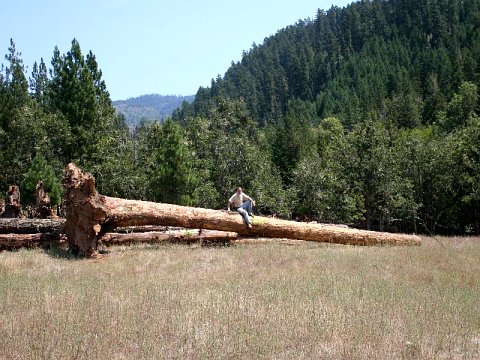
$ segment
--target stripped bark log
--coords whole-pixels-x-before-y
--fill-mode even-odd
[[[64,229],[65,219],[22,219],[14,218],[4,219],[0,218],[0,234],[7,234],[11,233],[18,234],[51,233],[63,233]]]
[[[66,200],[67,217],[65,230],[71,249],[89,257],[97,251],[98,237],[118,226],[162,225],[228,231],[232,231],[242,235],[295,239],[343,244],[362,245],[421,245],[421,239],[417,236],[412,235],[384,233],[336,227],[302,223],[258,216],[252,219],[253,228],[246,227],[240,215],[236,214],[229,214],[223,211],[123,199],[102,196],[97,193],[93,176],[88,173],[84,173],[72,163],[66,167],[64,181]]]
[[[135,226],[121,227],[117,227],[115,230],[116,233],[134,233],[153,232],[165,232],[171,230],[180,230],[179,228],[175,229],[167,226],[158,226],[146,225],[144,226]]]
[[[54,244],[58,244],[66,242],[66,235],[59,233],[38,233],[36,234],[0,234],[0,250],[11,250],[18,249],[26,247],[33,247],[44,246]]]
[[[99,240],[106,245],[120,244],[139,243],[152,243],[167,242],[187,244],[198,242],[229,242],[237,238],[238,234],[231,232],[200,230],[174,230],[176,231],[156,232],[134,233],[105,233]]]

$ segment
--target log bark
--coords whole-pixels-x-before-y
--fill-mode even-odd
[[[151,243],[166,242],[188,244],[198,242],[229,242],[238,238],[238,234],[233,232],[214,231],[204,230],[180,230],[161,232],[129,233],[105,233],[99,240],[106,245],[122,244],[137,243]]]
[[[43,246],[51,244],[59,244],[66,241],[66,237],[64,234],[56,233],[39,233],[35,234],[0,234],[0,250],[12,250],[21,248],[26,247],[34,247]]]
[[[89,256],[95,254],[98,244],[98,237],[118,226],[134,226],[153,225],[176,226],[187,228],[197,228],[235,232],[240,235],[295,239],[322,242],[357,245],[421,245],[421,238],[413,235],[385,233],[313,224],[301,223],[273,218],[269,218],[257,216],[252,219],[253,228],[246,227],[242,217],[238,214],[215,210],[116,198],[102,196],[97,193],[93,176],[88,173],[84,173],[73,164],[69,164],[65,171],[64,181],[66,200],[67,218],[65,228],[70,247],[82,255]]]
[[[65,219],[29,219],[7,218],[9,219],[0,218],[0,234],[7,234],[11,233],[18,234],[51,233],[63,233],[64,229]]]
[[[136,243],[156,243],[165,242],[187,244],[198,242],[203,243],[227,243],[238,238],[238,234],[231,232],[200,230],[177,230],[175,231],[136,233],[108,233],[103,235],[99,240],[106,246]],[[15,234],[0,234],[0,250],[14,250],[27,247],[28,248],[64,243],[67,241],[66,234],[58,233]]]

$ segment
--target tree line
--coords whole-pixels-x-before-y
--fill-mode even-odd
[[[185,103],[166,121],[143,122],[131,133],[122,114],[116,114],[94,54],[83,55],[76,39],[65,55],[55,48],[49,69],[41,59],[29,76],[12,40],[0,73],[0,185],[4,190],[12,183],[20,184],[24,194],[34,189],[35,181],[41,176],[48,191],[61,193],[60,181],[64,167],[70,160],[94,174],[100,192],[107,195],[213,208],[224,208],[229,195],[240,185],[256,199],[258,212],[289,218],[306,218],[322,222],[345,223],[372,229],[459,234],[480,233],[480,126],[478,94],[480,1],[434,0],[422,3],[406,0],[356,2],[342,9],[319,10],[315,19],[302,20],[255,45],[207,88],[200,87],[192,104]]]

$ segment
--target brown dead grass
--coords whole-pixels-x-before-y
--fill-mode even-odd
[[[0,253],[0,359],[44,359],[149,359],[171,358],[208,359],[212,358],[267,359],[414,359],[480,359],[480,238],[440,238],[445,247],[430,238],[420,247],[354,247],[302,242],[295,246],[290,242],[267,242],[261,246],[239,244],[229,247],[210,248],[180,245],[113,247],[110,254],[102,260],[78,260],[69,258],[61,250],[26,250]]]

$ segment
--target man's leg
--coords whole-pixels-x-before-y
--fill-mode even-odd
[[[239,207],[245,210],[252,216],[253,214],[253,205],[251,201],[249,200],[246,201]]]
[[[237,211],[244,219],[247,225],[247,226],[251,227],[250,220],[247,212],[243,207],[239,207],[237,210]]]

